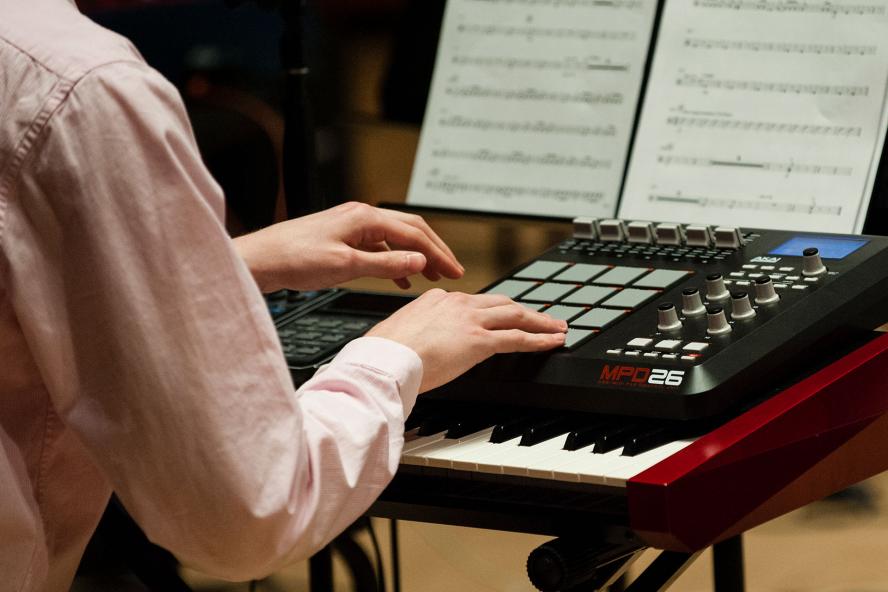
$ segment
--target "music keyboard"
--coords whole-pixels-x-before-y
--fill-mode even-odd
[[[591,414],[575,414],[516,408],[483,410],[455,405],[444,406],[420,403],[408,423],[401,460],[402,470],[420,472],[425,468],[461,473],[466,478],[479,475],[525,477],[546,482],[583,483],[605,486],[624,487],[627,480],[690,444],[695,436],[711,428],[714,422],[700,423],[657,421]]]
[[[406,442],[398,475],[370,511],[371,515],[456,525],[601,540],[613,544],[642,544],[681,552],[696,551],[888,469],[888,391],[884,387],[884,370],[888,365],[888,335],[871,334],[866,338],[810,353],[811,365],[755,404],[736,409],[720,418],[687,422],[572,413],[512,407],[507,409],[422,399],[408,421]],[[492,442],[499,426],[506,439]],[[487,414],[501,414],[492,421]]]

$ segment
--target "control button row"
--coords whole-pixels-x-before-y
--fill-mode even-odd
[[[641,349],[651,349],[658,350],[662,352],[674,352],[680,349],[687,352],[700,353],[704,352],[710,345],[704,342],[693,342],[685,343],[681,340],[673,339],[665,339],[657,341],[651,338],[640,338],[631,339],[626,345],[630,348]]]
[[[698,353],[690,351],[686,353],[651,351],[644,351],[636,349],[622,349],[618,348],[606,350],[607,355],[619,357],[657,359],[674,361],[679,360],[687,362],[697,362],[702,361],[702,356]]]
[[[682,245],[719,248],[724,249],[737,249],[744,245],[744,237],[739,228],[724,226],[713,227],[693,224],[684,226],[680,224],[670,223],[655,224],[651,222],[637,221],[628,222],[620,219],[598,219],[586,217],[578,217],[573,220],[574,238],[597,240],[608,242],[626,242],[636,244]]]

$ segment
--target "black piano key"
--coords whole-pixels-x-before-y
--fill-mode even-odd
[[[529,427],[540,420],[539,414],[535,415],[518,415],[505,420],[495,426],[489,441],[492,443],[501,443],[523,435],[523,432]]]
[[[519,446],[531,446],[548,440],[567,433],[576,427],[576,420],[569,417],[555,417],[538,422],[528,427],[522,434]]]
[[[635,435],[649,428],[647,425],[633,424],[625,424],[627,425],[618,426],[601,434],[595,441],[592,453],[605,453],[610,452],[625,445]]]
[[[427,417],[420,423],[418,434],[420,436],[428,436],[449,430],[452,425],[458,421],[453,415],[441,413],[443,414]]]
[[[613,427],[614,421],[609,422],[602,421],[584,425],[577,428],[569,433],[564,449],[571,451],[577,450],[593,444],[608,427]]]
[[[657,427],[632,436],[623,446],[622,456],[635,456],[674,441],[682,437],[680,428],[675,426],[669,427]]]
[[[496,421],[492,417],[486,416],[479,417],[466,417],[455,420],[449,428],[445,437],[449,439],[459,439],[475,433],[495,425]]]

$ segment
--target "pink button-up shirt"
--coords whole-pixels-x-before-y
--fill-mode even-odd
[[[403,419],[414,403],[421,376],[421,361],[411,349],[381,338],[364,338],[352,343],[302,388],[294,392],[277,339],[258,289],[223,229],[223,195],[200,160],[177,90],[146,65],[128,41],[96,26],[65,0],[0,0],[0,590],[59,591],[69,588],[79,558],[113,489],[152,540],[172,550],[182,561],[222,577],[245,579],[310,554],[363,512],[395,473],[403,440]]]

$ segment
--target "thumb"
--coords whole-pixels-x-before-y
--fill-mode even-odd
[[[373,252],[359,251],[357,261],[360,268],[356,270],[359,274],[385,279],[398,279],[421,272],[426,267],[426,258],[422,253],[406,251],[389,251]]]

